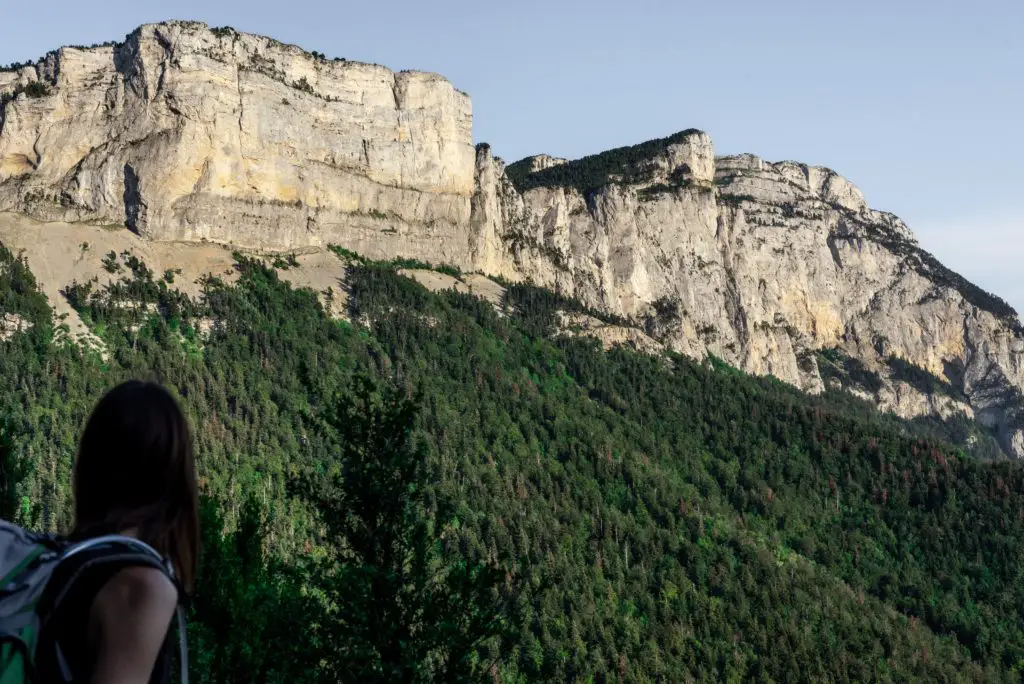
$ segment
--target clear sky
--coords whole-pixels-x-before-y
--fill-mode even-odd
[[[769,160],[790,159],[829,166],[859,185],[873,207],[898,213],[941,261],[1024,310],[1024,157],[1024,0],[860,0],[848,2],[781,0],[643,0],[535,1],[381,0],[357,2],[301,0],[49,1],[0,0],[0,64],[33,59],[58,46],[120,39],[139,24],[171,18],[194,19],[267,35],[333,56],[442,73],[474,98],[475,140],[490,142],[496,153],[510,161],[539,151],[572,158],[698,126],[711,134],[718,153],[754,152]]]

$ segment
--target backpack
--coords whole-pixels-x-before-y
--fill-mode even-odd
[[[120,535],[109,535],[72,543],[63,542],[51,536],[33,533],[7,521],[0,520],[0,684],[18,684],[35,681],[35,664],[40,635],[47,620],[73,588],[76,580],[84,570],[102,564],[110,564],[115,567],[148,566],[163,571],[179,590],[179,597],[184,597],[184,593],[169,563],[154,549],[140,540]],[[74,555],[80,563],[63,587],[51,589],[52,603],[45,612],[38,610],[38,605],[54,572],[61,563]],[[180,600],[177,610],[180,649],[181,683],[188,684],[188,658],[184,608]],[[70,682],[72,677],[59,645],[55,643],[53,655],[65,681]]]

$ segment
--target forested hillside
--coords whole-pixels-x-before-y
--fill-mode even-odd
[[[201,302],[190,301],[139,261],[121,256],[122,282],[98,292],[85,283],[65,293],[107,347],[107,357],[64,343],[25,263],[4,249],[0,253],[0,314],[14,314],[29,327],[0,343],[0,418],[11,451],[3,461],[6,514],[40,529],[59,530],[69,521],[69,476],[79,429],[102,390],[127,377],[158,378],[176,391],[194,424],[204,505],[204,557],[191,617],[195,678],[208,682],[397,680],[386,653],[363,649],[374,603],[354,595],[356,548],[345,535],[364,454],[393,452],[420,462],[404,513],[426,583],[396,588],[414,628],[402,653],[418,665],[401,673],[406,681],[457,679],[494,682],[881,681],[1018,681],[1024,665],[1024,479],[1016,463],[981,461],[949,441],[969,439],[966,426],[900,422],[838,392],[812,398],[769,378],[752,378],[714,360],[703,365],[679,356],[651,357],[556,333],[556,311],[577,306],[542,289],[510,284],[501,310],[462,292],[431,293],[389,265],[352,260],[347,280],[351,323],[327,318],[314,292],[290,288],[264,263],[239,257],[237,284],[208,280]],[[491,613],[451,625],[442,614],[463,594]],[[450,643],[426,643],[431,625],[449,630]],[[491,630],[498,636],[473,644],[473,629]],[[472,654],[449,669],[460,647]]]

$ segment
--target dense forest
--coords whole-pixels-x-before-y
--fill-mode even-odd
[[[290,288],[271,265],[238,256],[238,282],[205,281],[203,298],[192,302],[128,254],[116,258],[123,279],[109,288],[77,283],[65,294],[106,345],[106,355],[70,344],[23,260],[0,249],[0,314],[15,314],[32,326],[0,343],[0,423],[9,452],[2,460],[5,514],[38,529],[60,531],[69,521],[69,474],[82,421],[103,390],[127,376],[157,379],[175,390],[195,427],[203,501],[203,557],[191,618],[194,677],[203,682],[378,681],[594,682],[1019,681],[1024,664],[1024,477],[1015,462],[978,460],[948,440],[966,427],[900,422],[836,392],[813,398],[771,379],[747,376],[712,358],[703,364],[675,355],[655,357],[556,334],[555,313],[575,304],[529,285],[509,285],[501,308],[460,292],[431,293],[390,266],[351,258],[348,270],[349,322],[326,317],[315,292]],[[379,528],[390,565],[364,533],[383,501],[392,524]]]

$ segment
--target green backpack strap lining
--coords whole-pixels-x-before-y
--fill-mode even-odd
[[[36,676],[33,657],[33,651],[37,634],[30,625],[22,635],[12,634],[0,634],[0,684],[19,684],[36,681]]]
[[[12,581],[34,561],[40,557],[45,552],[46,548],[42,544],[38,545],[5,575],[0,581],[0,591],[3,591],[11,581]]]

